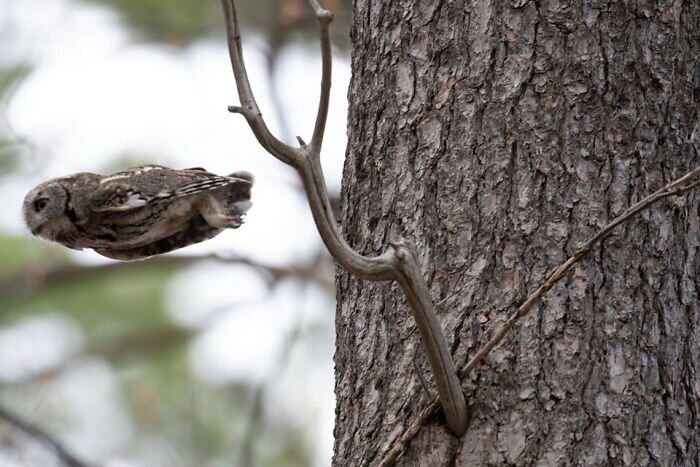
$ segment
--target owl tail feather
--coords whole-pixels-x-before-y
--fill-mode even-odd
[[[245,171],[238,171],[230,174],[228,177],[233,178],[235,178],[247,181],[252,185],[254,182],[255,177],[252,173]]]
[[[232,215],[237,216],[244,214],[252,207],[253,203],[249,200],[243,200],[245,201],[240,201],[232,203],[231,207]]]

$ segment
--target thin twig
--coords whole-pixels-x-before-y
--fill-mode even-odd
[[[530,295],[526,299],[494,333],[487,343],[482,346],[460,372],[460,377],[463,378],[497,346],[521,317],[525,316],[540,299],[579,262],[587,256],[593,247],[609,236],[616,227],[629,220],[655,203],[667,197],[681,195],[700,185],[700,166],[663,187],[630,207],[606,225],[595,235],[585,242],[581,248],[549,274],[543,283]],[[438,400],[434,398],[407,427],[402,434],[385,454],[378,466],[385,467],[393,465],[398,457],[404,450],[407,445],[437,410],[439,406]]]
[[[328,28],[333,15],[322,8],[316,0],[308,0],[320,25],[322,64],[321,95],[311,143],[298,148],[292,148],[271,135],[254,98],[245,68],[241,50],[240,32],[233,0],[222,0],[226,21],[228,43],[232,66],[242,106],[231,106],[228,110],[243,114],[257,139],[266,150],[279,160],[295,168],[302,180],[316,226],[325,245],[337,263],[353,274],[361,278],[374,281],[396,280],[403,290],[419,330],[435,379],[436,386],[449,428],[457,435],[464,434],[468,421],[464,396],[449,349],[435,312],[427,285],[422,276],[417,258],[410,244],[401,239],[394,239],[385,252],[375,257],[364,256],[352,249],[339,232],[328,194],[320,162],[320,153],[327,117],[331,81],[330,77],[332,58]]]
[[[29,437],[42,443],[50,447],[55,453],[58,458],[66,465],[70,467],[88,467],[88,464],[78,459],[66,449],[63,445],[41,429],[21,419],[0,406],[0,419],[13,427],[29,436]]]
[[[333,19],[333,15],[330,11],[323,9],[316,0],[308,0],[319,22],[322,60],[322,69],[321,90],[316,120],[310,145],[311,150],[310,154],[320,157],[320,152],[326,125],[330,96],[332,67],[332,55],[329,26]]]
[[[414,365],[414,369],[417,375],[423,389],[428,396],[432,395],[427,383],[422,373],[422,371],[414,355],[413,364]]]
[[[243,256],[214,254],[200,255],[179,255],[161,256],[153,258],[146,263],[128,262],[112,262],[94,266],[87,266],[72,264],[60,264],[56,265],[40,263],[21,272],[15,276],[0,280],[0,296],[4,299],[6,304],[12,299],[17,299],[34,291],[41,286],[69,284],[76,283],[85,278],[93,278],[113,274],[125,273],[137,268],[166,269],[170,271],[202,262],[211,261],[227,264],[238,264],[250,267],[264,277],[269,286],[283,278],[293,277],[311,281],[329,290],[334,290],[333,282],[322,273],[324,269],[324,263],[327,259],[325,253],[319,253],[306,264],[286,267],[264,264]]]
[[[692,171],[672,182],[630,207],[608,224],[589,240],[572,256],[553,271],[539,288],[526,299],[494,335],[477,353],[468,363],[463,370],[464,374],[470,371],[498,344],[517,321],[521,317],[528,313],[544,294],[548,292],[573,266],[587,256],[593,247],[611,234],[615,227],[629,220],[656,202],[671,196],[680,195],[698,186],[700,180],[692,180],[700,176],[700,166]]]
[[[435,415],[439,407],[439,402],[435,397],[431,402],[422,409],[416,418],[411,421],[399,438],[395,440],[388,451],[384,455],[377,467],[388,467],[393,466],[398,458],[404,451],[406,447],[410,442],[418,433],[423,426],[427,424],[430,419]]]
[[[254,134],[262,146],[271,154],[283,162],[293,166],[297,163],[296,156],[292,147],[287,145],[274,136],[269,130],[262,116],[252,91],[243,59],[237,15],[233,0],[222,0],[222,4],[226,21],[227,39],[230,57],[235,73],[235,79],[242,107],[230,106],[229,111],[244,115]]]

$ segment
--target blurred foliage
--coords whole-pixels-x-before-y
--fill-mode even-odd
[[[61,258],[65,257],[64,251],[51,245],[37,241],[33,241],[28,238],[22,238],[0,234],[0,281],[8,279],[25,271],[33,264],[41,262],[52,262],[54,258]],[[4,317],[0,314],[0,320]]]
[[[170,279],[186,262],[175,268],[172,262],[153,260],[135,263],[108,263],[101,265],[81,265],[73,263],[63,249],[38,240],[0,235],[0,329],[27,317],[45,314],[63,314],[79,325],[84,341],[81,352],[70,360],[79,360],[81,356],[99,357],[107,361],[117,372],[132,422],[139,434],[133,448],[147,458],[153,455],[151,444],[142,442],[151,436],[161,444],[165,441],[176,454],[182,465],[202,465],[219,459],[237,459],[242,449],[248,449],[255,453],[255,466],[304,466],[309,464],[312,455],[307,435],[291,423],[278,420],[264,425],[257,436],[249,437],[247,431],[252,425],[251,417],[261,417],[260,413],[252,413],[256,388],[246,381],[219,387],[206,386],[192,375],[188,355],[188,345],[200,330],[177,327],[168,316],[164,296]],[[23,386],[41,385],[63,368],[42,372],[21,382]],[[254,443],[246,448],[241,444]]]
[[[133,418],[140,432],[168,439],[183,465],[204,465],[216,459],[226,459],[229,465],[243,448],[250,422],[253,389],[247,384],[232,384],[220,387],[208,387],[192,379],[182,349],[157,360],[144,360],[133,364],[139,368],[124,370],[132,376],[125,379],[125,391]],[[256,457],[255,466],[308,466],[311,455],[308,443],[291,424],[275,420],[252,442],[265,448]]]
[[[109,5],[119,11],[127,26],[147,39],[176,44],[184,44],[201,37],[213,28],[217,21],[218,7],[218,0],[85,0],[90,2]]]
[[[223,29],[221,6],[219,0],[82,0],[86,2],[107,5],[118,11],[125,24],[138,38],[175,45],[185,45],[214,33],[220,33]],[[292,34],[308,38],[316,37],[317,28],[306,0],[238,0],[237,5],[243,27],[253,27],[267,36],[270,47],[281,45],[289,40]],[[335,44],[344,48],[347,44],[347,32],[351,7],[351,0],[326,0],[323,4],[337,15],[333,30]]]
[[[128,447],[140,459],[149,459],[155,446],[167,444],[181,460],[180,465],[232,465],[246,449],[253,454],[257,466],[305,466],[311,464],[312,448],[307,430],[296,421],[277,416],[265,424],[265,414],[256,409],[259,387],[246,380],[215,387],[206,384],[191,375],[188,346],[203,330],[178,327],[168,315],[165,300],[166,290],[173,276],[189,264],[153,260],[135,263],[77,264],[65,248],[34,239],[0,233],[0,331],[28,317],[61,313],[77,325],[83,339],[78,353],[54,368],[30,374],[22,381],[0,381],[0,401],[6,403],[8,393],[17,390],[27,407],[34,407],[33,394],[49,388],[53,377],[82,357],[98,358],[107,363],[117,376],[123,398],[136,431]],[[214,34],[224,36],[219,0],[82,0],[87,3],[106,5],[118,11],[125,25],[140,39],[182,46]],[[292,35],[316,40],[317,27],[305,0],[240,0],[239,4],[242,25],[258,29],[268,40],[271,62]],[[25,143],[13,135],[3,116],[13,92],[31,70],[22,64],[0,66],[0,177],[18,173]],[[345,39],[351,0],[324,0],[323,5],[337,13],[334,33]],[[128,154],[114,160],[106,172],[151,161],[141,155]],[[306,329],[313,339],[318,329]],[[48,426],[60,424],[60,420],[49,420]],[[253,425],[257,427],[253,436],[249,431]],[[5,447],[0,439],[0,452]]]
[[[0,177],[10,173],[18,167],[20,160],[19,154],[14,144],[7,139],[0,136]]]
[[[73,278],[69,281],[55,280],[41,284],[29,293],[14,299],[4,308],[0,321],[17,319],[21,315],[47,311],[59,311],[76,319],[82,326],[89,339],[88,346],[93,342],[102,343],[136,333],[149,333],[170,322],[165,314],[163,295],[163,291],[172,273],[170,269],[153,267],[146,264],[142,267],[115,269],[106,274],[94,273],[90,267],[64,265],[65,273]]]
[[[30,67],[23,65],[16,65],[11,67],[0,67],[0,96],[6,96],[12,87],[22,80],[30,71]]]
[[[18,167],[20,160],[20,152],[18,148],[18,141],[11,135],[6,123],[3,119],[0,123],[0,177],[11,172]],[[0,67],[0,116],[4,111],[9,97],[12,93],[12,91],[30,71],[30,67],[20,64],[19,65]]]

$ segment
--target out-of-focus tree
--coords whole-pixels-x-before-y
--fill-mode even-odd
[[[82,0],[91,3],[110,5],[118,11],[126,24],[139,38],[173,44],[187,44],[192,41],[221,31],[223,27],[220,4],[217,0],[192,1],[188,0]],[[316,30],[316,23],[303,0],[246,0],[239,3],[241,14],[246,18],[246,27],[253,27],[267,36],[267,45],[271,48],[279,47],[285,44],[290,35],[301,35],[310,39]],[[342,25],[348,21],[351,2],[347,0],[334,0],[326,3],[333,9],[340,24],[336,30],[335,41],[340,46],[347,46],[347,28]]]
[[[9,124],[3,115],[12,92],[22,79],[29,71],[28,67],[21,64],[15,64],[8,66],[0,66],[0,178],[18,167],[20,151],[18,147],[23,142],[18,140],[16,135],[12,135]]]
[[[193,344],[223,318],[238,311],[235,303],[211,310],[208,317],[195,325],[177,324],[166,299],[175,278],[195,267],[242,265],[260,276],[270,294],[293,283],[313,287],[332,297],[332,269],[324,254],[302,264],[272,267],[244,257],[204,256],[167,256],[136,263],[84,264],[63,248],[0,230],[0,354],[4,360],[0,380],[0,465],[70,465],[54,450],[63,449],[90,465],[113,459],[140,465],[229,465],[232,459],[259,466],[306,466],[312,464],[314,447],[306,421],[269,414],[264,400],[278,382],[280,369],[258,380],[233,379],[214,385],[203,382],[191,369],[190,356]],[[204,38],[214,38],[221,23],[220,5],[215,0],[83,0],[108,6],[117,10],[135,39],[183,46]],[[9,63],[0,68],[0,181],[27,171],[32,135],[16,135],[5,115],[14,92],[32,70],[23,63]],[[301,2],[289,1],[248,2],[245,7],[246,22],[272,41],[269,50],[280,50],[299,25],[316,26]],[[319,334],[329,332],[321,323],[299,323],[284,345],[277,367],[287,366],[293,348],[309,341],[318,349]],[[84,434],[97,417],[108,420],[94,431],[115,438],[108,447],[94,447],[98,441],[87,439]],[[150,161],[141,153],[116,156],[109,166],[116,168]],[[100,413],[87,416],[78,413],[86,408]],[[102,432],[110,423],[113,433]],[[43,436],[57,444],[45,444]]]

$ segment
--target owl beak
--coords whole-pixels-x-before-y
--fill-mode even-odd
[[[48,230],[46,224],[42,224],[31,229],[32,234],[38,237],[45,238],[43,239],[53,240],[50,236],[51,232],[49,228]]]

